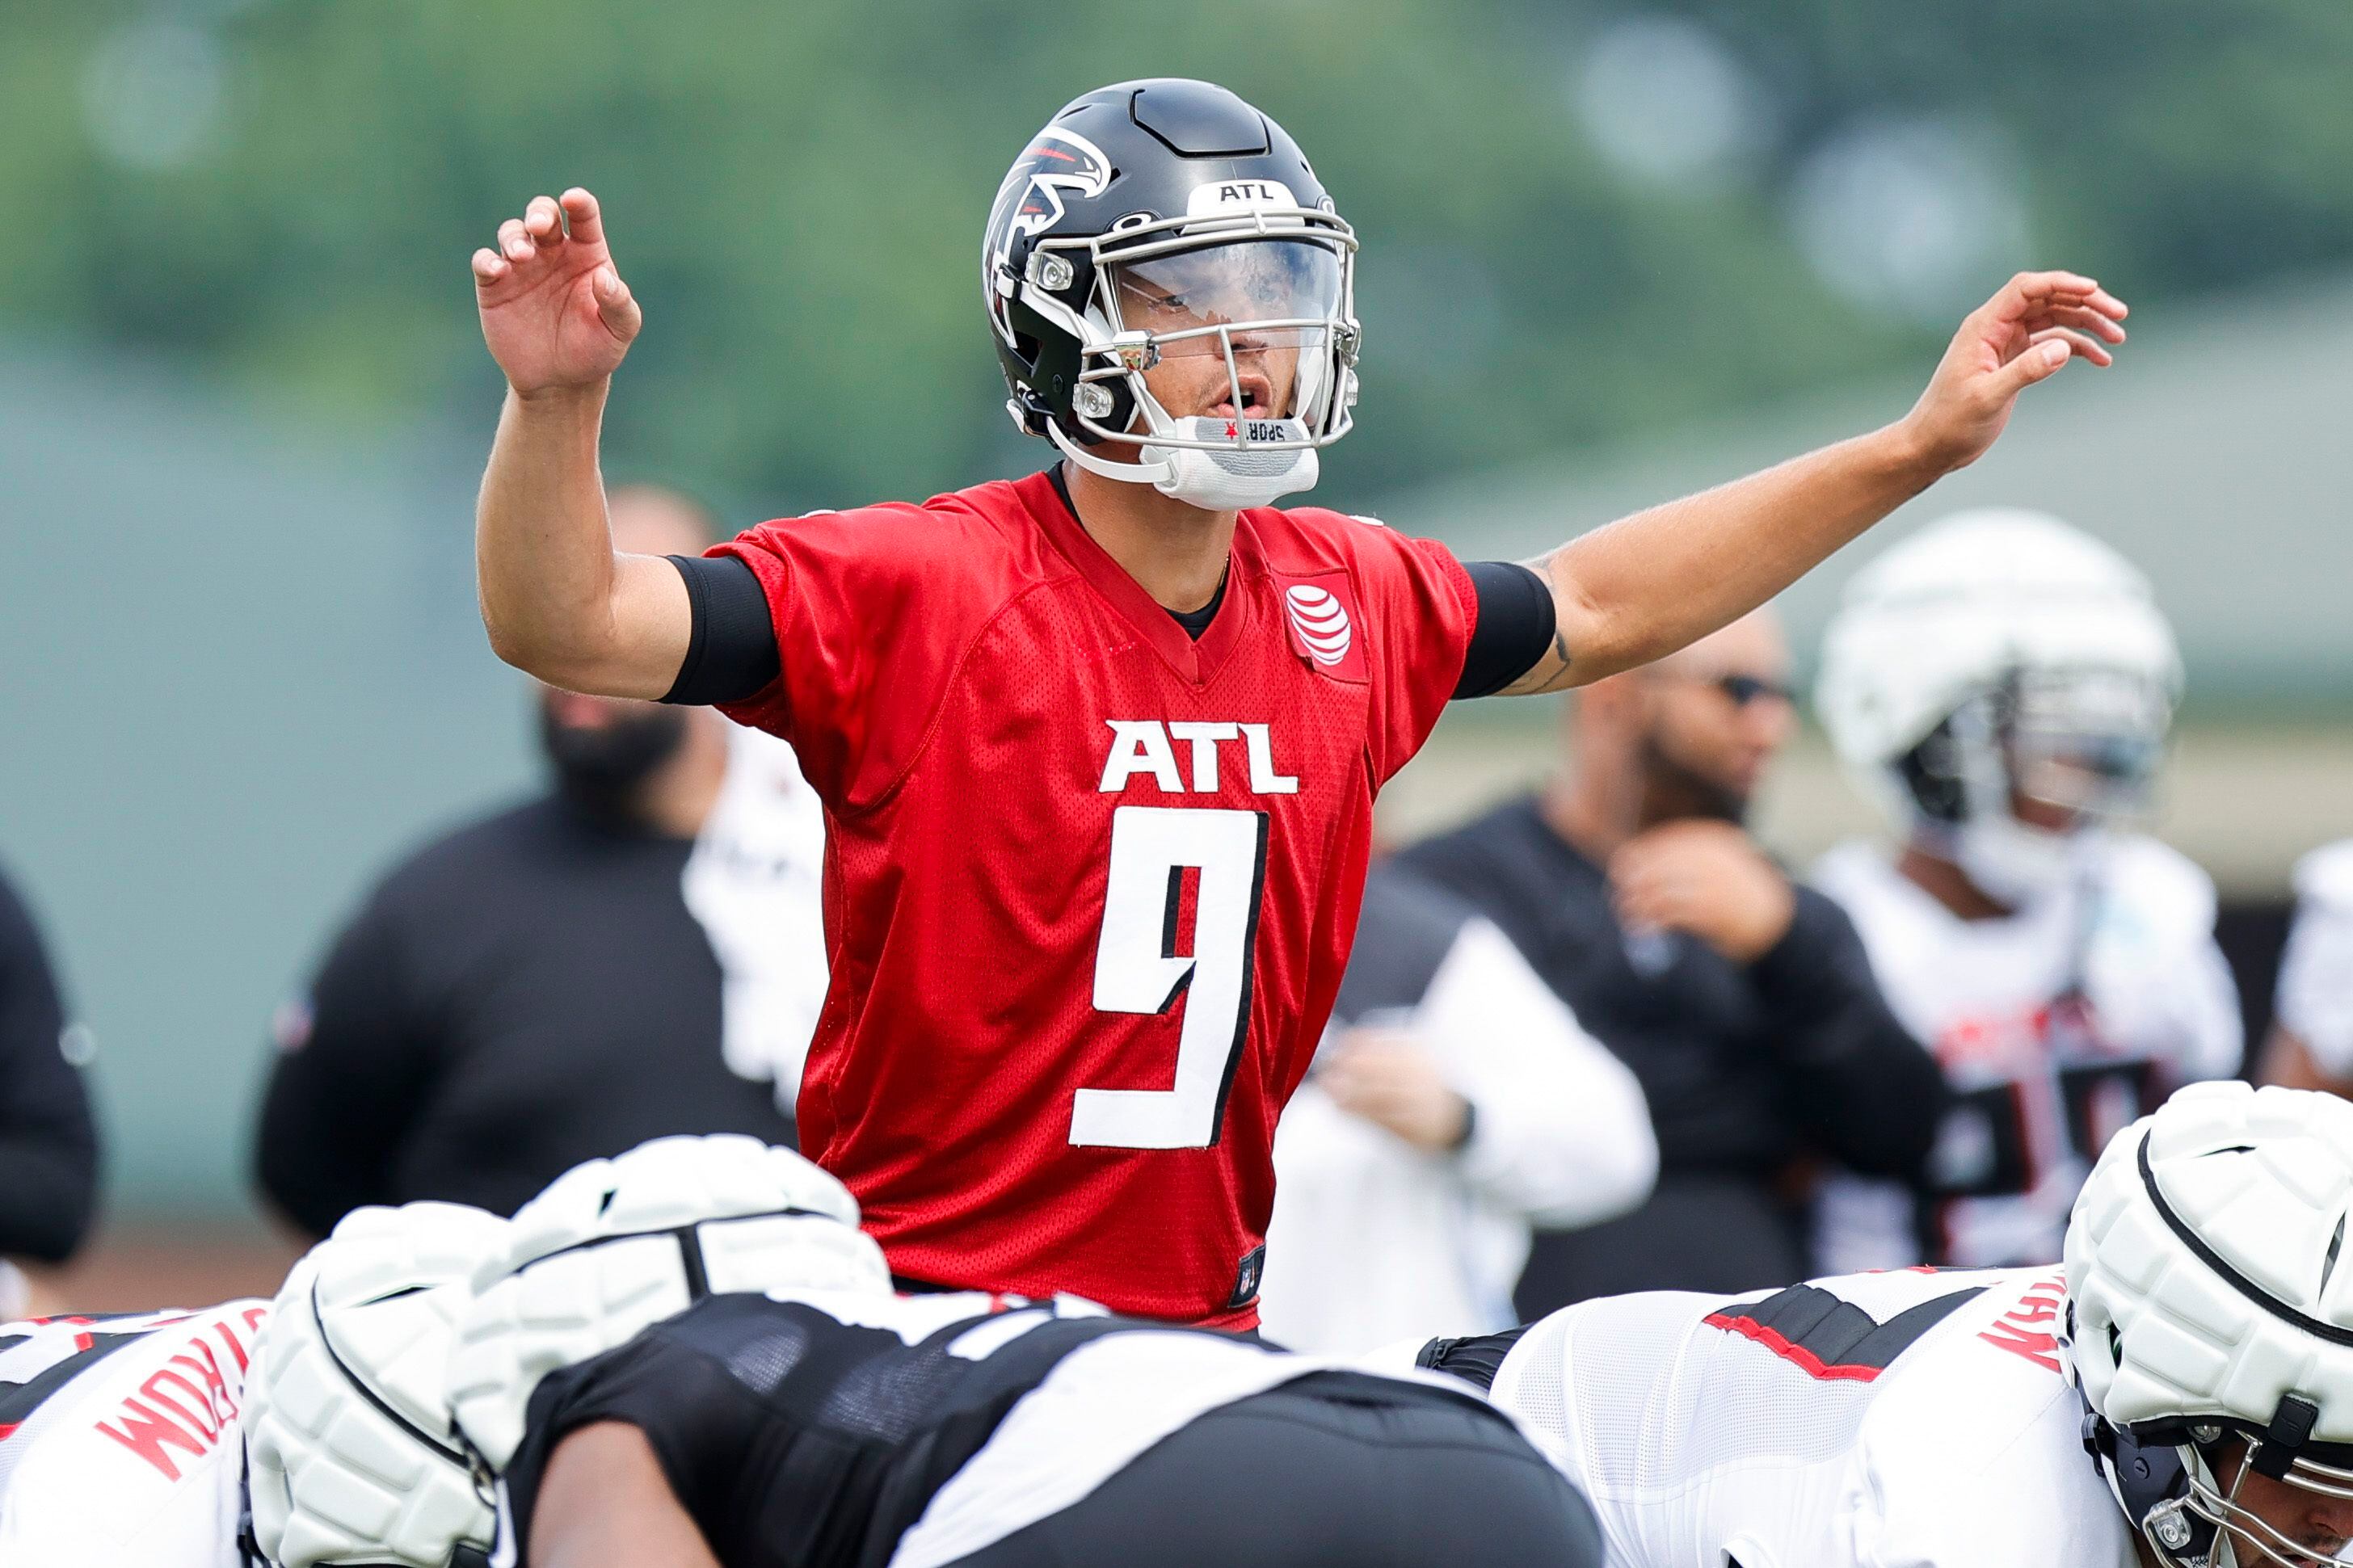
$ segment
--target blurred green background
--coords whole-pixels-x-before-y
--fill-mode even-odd
[[[2136,305],[2131,356],[2111,378],[2070,371],[1955,496],[2057,506],[2143,558],[2184,627],[2194,683],[2178,832],[2236,888],[2275,890],[2298,844],[2350,826],[2343,706],[2353,687],[2345,431],[2353,328],[2353,8],[2340,0],[1693,4],[1659,7],[1524,0],[1206,0],[1187,6],[726,1],[702,4],[9,0],[0,32],[0,851],[42,914],[97,1048],[117,1215],[242,1211],[247,1120],[271,1014],[385,858],[457,816],[530,786],[521,685],[488,655],[471,604],[470,495],[500,390],[476,334],[465,258],[533,193],[591,185],[649,321],[613,404],[607,469],[694,489],[731,521],[950,489],[1042,461],[1012,430],[976,301],[978,231],[998,176],[1026,134],[1076,92],[1131,75],[1201,74],[1234,87],[1296,133],[1364,241],[1365,400],[1317,497],[1489,551],[1531,549],[1642,501],[1900,412],[1957,316],[2020,265],[2062,264],[2101,276]],[[1544,709],[1452,721],[1395,824],[1434,822],[1542,762]],[[1781,832],[1796,853],[1859,821],[1815,746],[1794,761]],[[1851,561],[1791,599],[1802,641]]]

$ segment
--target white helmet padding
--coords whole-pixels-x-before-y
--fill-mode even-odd
[[[442,1393],[447,1357],[477,1268],[505,1250],[506,1223],[485,1211],[452,1204],[418,1203],[394,1209],[369,1206],[353,1212],[292,1268],[277,1299],[247,1385],[246,1429],[254,1538],[265,1556],[280,1568],[361,1563],[429,1568],[485,1561],[495,1521],[452,1428]]]
[[[2206,1449],[2228,1433],[2251,1440],[2249,1468],[2329,1496],[2353,1497],[2353,1259],[2344,1256],[2348,1207],[2353,1207],[2353,1104],[2319,1093],[2218,1081],[2188,1087],[2110,1142],[2075,1205],[2064,1249],[2071,1299],[2070,1360],[2106,1447],[2102,1468],[2137,1524],[2168,1562],[2236,1562],[2226,1525],[2274,1561],[2301,1563],[2310,1555],[2236,1503],[2218,1484]],[[2173,1496],[2151,1497],[2118,1471],[2116,1445],[2172,1451],[2180,1468]]]
[[[657,1139],[612,1160],[593,1161],[568,1173],[516,1214],[509,1249],[477,1272],[474,1297],[448,1367],[448,1400],[463,1436],[495,1470],[503,1471],[522,1439],[530,1397],[544,1375],[623,1343],[647,1326],[717,1292],[816,1289],[891,1292],[891,1278],[879,1246],[858,1228],[857,1203],[839,1181],[794,1152],[729,1134]]]

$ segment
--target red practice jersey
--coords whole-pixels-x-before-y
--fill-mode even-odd
[[[1278,1114],[1309,1066],[1353,942],[1371,843],[1375,792],[1420,747],[1459,680],[1476,613],[1470,577],[1444,547],[1328,510],[1258,509],[1240,513],[1222,605],[1198,643],[1082,531],[1044,474],[933,499],[765,523],[720,549],[745,560],[765,588],[780,650],[779,680],[728,713],[790,740],[827,812],[826,910],[831,982],[797,1103],[805,1149],[852,1189],[897,1273],[939,1284],[1038,1295],[1070,1290],[1130,1314],[1250,1326],[1273,1187],[1271,1149]]]

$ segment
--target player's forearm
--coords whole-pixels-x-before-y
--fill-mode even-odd
[[[649,1443],[637,1428],[617,1422],[599,1422],[563,1437],[551,1454],[533,1511],[527,1568],[720,1568],[693,1520],[682,1507]]]
[[[1577,685],[1662,658],[1759,606],[1936,479],[1942,471],[1900,424],[1813,452],[1744,479],[1630,516],[1569,542],[1539,563],[1554,583],[1560,639],[1567,666],[1551,670],[1539,689]]]
[[[477,556],[481,613],[493,648],[502,659],[555,686],[613,696],[658,697],[665,691],[684,651],[683,636],[673,651],[650,647],[638,602],[661,593],[676,572],[663,563],[616,553],[610,536],[598,458],[598,437],[607,384],[526,397],[509,391],[478,503]]]

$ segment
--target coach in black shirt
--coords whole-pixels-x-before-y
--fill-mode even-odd
[[[64,1017],[58,986],[32,918],[4,876],[0,878],[0,1304],[16,1293],[5,1259],[11,1256],[51,1263],[62,1262],[78,1247],[89,1226],[97,1199],[99,1153],[90,1108],[81,1073],[63,1054]]]
[[[1739,826],[1757,783],[1793,722],[1783,638],[1763,611],[1656,665],[1593,684],[1577,695],[1570,766],[1550,787],[1403,853],[1404,861],[1463,895],[1507,932],[1587,1026],[1631,1067],[1646,1093],[1660,1146],[1661,1172],[1654,1197],[1631,1215],[1574,1233],[1539,1236],[1518,1296],[1525,1317],[1597,1295],[1655,1289],[1731,1291],[1790,1282],[1807,1274],[1802,1223],[1806,1156],[1818,1152],[1878,1175],[1914,1176],[1931,1147],[1947,1091],[1934,1060],[1901,1028],[1879,995],[1853,928],[1829,900],[1791,883]]]
[[[259,1131],[257,1172],[267,1194],[304,1230],[322,1235],[357,1205],[443,1198],[509,1214],[566,1168],[663,1134],[739,1131],[789,1144],[793,1130],[771,1083],[737,1076],[723,1059],[722,970],[710,940],[681,893],[686,864],[729,765],[724,724],[712,712],[540,690],[542,740],[555,782],[548,795],[439,839],[388,875],[332,946],[304,1004],[285,1017]],[[611,524],[622,550],[697,554],[708,539],[701,515],[665,492],[627,489],[613,495]]]

